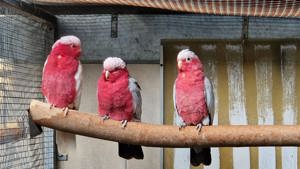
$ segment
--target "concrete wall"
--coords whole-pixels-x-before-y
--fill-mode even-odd
[[[134,169],[138,169],[142,168],[149,169],[160,168],[161,159],[160,152],[161,154],[160,148],[153,148],[143,147],[145,159],[143,160],[132,160],[126,161],[118,156],[118,143],[80,136],[76,136],[76,142],[77,146],[75,151],[69,151],[69,161],[58,161],[59,168],[76,169],[123,169],[127,168]],[[143,100],[142,111],[143,109],[142,120],[144,122],[159,124],[161,120],[160,109],[160,81],[160,68],[158,64],[137,65],[133,64],[129,64],[128,66],[131,76],[137,79],[142,89],[141,93]],[[92,112],[97,113],[97,99],[96,94],[98,77],[100,76],[102,70],[102,66],[97,64],[83,64],[83,89],[80,110],[86,112]]]

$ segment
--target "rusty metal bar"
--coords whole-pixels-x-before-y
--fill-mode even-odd
[[[197,146],[225,147],[260,146],[300,146],[300,125],[274,125],[256,126],[252,125],[236,126],[215,126],[203,127],[201,132],[199,134],[195,129],[195,127],[187,127],[181,130],[178,127],[169,125],[156,125],[143,123],[129,122],[126,128],[122,129],[120,126],[120,122],[111,120],[102,121],[97,114],[85,113],[71,110],[65,118],[62,109],[56,108],[50,109],[50,105],[39,101],[33,100],[30,105],[30,113],[34,122],[40,125],[63,131],[85,136],[108,140],[154,147],[186,147]]]

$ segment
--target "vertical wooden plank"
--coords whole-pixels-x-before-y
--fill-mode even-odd
[[[159,89],[160,93],[160,101],[159,99],[160,105],[160,124],[164,125],[164,93],[165,95],[164,90],[164,59],[163,47],[164,46],[160,45],[160,85]],[[164,149],[162,148],[160,148],[160,169],[163,169],[164,167]]]
[[[215,109],[213,121],[213,125],[218,125],[218,89],[217,91],[218,83],[216,65],[216,45],[214,44],[204,44],[200,46],[200,59],[203,60],[203,63],[205,67],[205,74],[211,81],[213,85],[214,96],[215,100]],[[206,169],[220,169],[220,155],[219,148],[211,148],[211,151],[212,161],[211,165],[203,167]]]
[[[243,68],[243,64],[242,49],[240,45],[226,45],[227,72],[228,74],[228,82],[229,104],[229,109],[230,123],[233,125],[247,125],[247,119],[245,107],[245,96],[244,85]],[[250,169],[250,154],[249,147],[243,147],[241,148],[233,148],[233,168],[238,169],[242,166],[246,169]]]
[[[297,124],[297,113],[296,94],[296,80],[296,46],[294,45],[282,45],[281,48],[281,75],[283,91],[283,95],[282,99],[283,105],[283,124],[290,125]],[[282,159],[282,168],[285,169],[297,169],[297,147],[282,147],[282,151],[281,155]]]
[[[256,59],[255,60],[256,83],[257,93],[257,104],[258,120],[258,124],[261,125],[270,124],[274,124],[274,118],[272,106],[272,61],[271,54],[270,49],[271,51],[270,45],[255,45],[254,49]],[[273,147],[259,147],[259,168],[262,169],[268,168],[269,169],[276,169],[275,148]]]
[[[217,60],[216,58],[217,71],[218,87],[217,85],[218,105],[218,110],[219,108],[218,117],[218,121],[220,125],[228,125],[229,123],[229,118],[228,109],[229,111],[228,104],[228,78],[226,61],[225,52],[225,45],[222,43],[218,44],[217,45]],[[223,169],[231,169],[233,168],[232,163],[233,159],[232,158],[232,148],[228,147],[223,147],[221,148],[220,149],[220,168]]]
[[[255,78],[256,80],[255,74],[255,70],[254,59],[255,61],[254,52],[254,48],[253,44],[246,43],[243,48],[244,60],[244,74],[246,101],[246,109],[248,120],[248,124],[251,125],[257,125],[257,118],[258,120],[257,111],[257,94],[256,83]],[[256,147],[250,147],[250,164],[251,168],[255,168],[256,169],[258,168],[258,148]]]
[[[178,148],[174,150],[174,169],[189,169],[190,167],[190,149],[188,148]]]
[[[175,64],[176,66],[176,53],[173,48],[172,45],[167,45],[166,43],[163,48],[164,56],[163,60],[164,66],[164,114],[165,112],[164,119],[164,124],[173,124],[173,116],[174,112],[172,95],[173,93],[173,87],[172,87],[177,74]],[[173,149],[169,148],[164,148],[164,168],[167,169],[172,169],[174,168],[173,161]]]
[[[300,77],[299,79],[300,71],[300,46],[298,42],[296,45],[297,46],[296,57],[296,62],[295,60],[296,64],[296,75],[297,75],[295,80],[296,86],[296,97],[297,113],[299,113],[300,111],[300,97],[299,99],[300,95]],[[300,168],[300,155],[298,155],[297,158],[297,167]],[[300,115],[298,115],[297,118],[297,124],[299,124],[300,120]],[[300,154],[300,147],[298,147],[297,150],[297,154]]]
[[[282,104],[282,96],[283,98],[282,89],[281,70],[281,61],[280,46],[278,43],[275,43],[271,44],[271,50],[270,50],[272,57],[272,83],[273,81],[272,88],[272,104],[274,116],[274,124],[282,124]],[[282,165],[281,156],[281,148],[279,147],[275,147],[276,155],[276,167],[277,169],[281,169]]]

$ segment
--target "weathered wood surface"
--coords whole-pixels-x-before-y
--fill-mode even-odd
[[[217,126],[203,127],[201,132],[199,134],[195,129],[195,127],[187,127],[181,130],[178,129],[178,127],[170,125],[155,125],[143,123],[129,122],[125,129],[121,128],[120,122],[112,120],[103,121],[96,115],[70,110],[67,116],[65,118],[62,109],[56,108],[50,109],[50,105],[39,101],[33,100],[30,106],[30,113],[34,122],[40,125],[59,130],[76,134],[102,139],[146,146],[161,147],[188,147],[197,145],[202,146],[222,147],[227,146],[241,147],[244,146],[300,146],[300,125],[275,125],[277,126],[269,125],[259,126],[251,125]]]

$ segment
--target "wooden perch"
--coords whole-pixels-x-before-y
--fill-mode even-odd
[[[238,147],[243,146],[300,146],[300,125],[295,125],[285,126],[281,125],[271,126],[272,125],[258,126],[251,126],[247,125],[241,126],[213,126],[203,127],[200,133],[196,132],[195,127],[187,127],[180,130],[177,126],[165,125],[156,125],[143,123],[129,122],[126,128],[122,129],[120,126],[120,122],[111,120],[102,121],[97,114],[84,113],[71,110],[65,118],[62,109],[54,108],[50,109],[50,105],[39,101],[33,100],[30,105],[30,113],[34,122],[40,125],[55,129],[80,135],[114,141],[132,144],[137,144],[145,146],[160,147],[176,147],[205,146],[219,147],[230,146]]]

